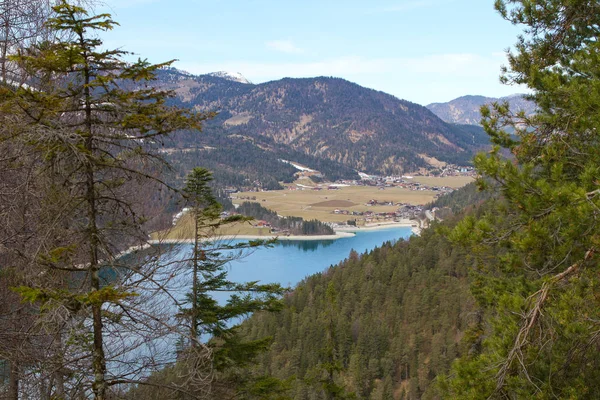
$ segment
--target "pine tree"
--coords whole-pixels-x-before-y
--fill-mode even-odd
[[[502,194],[494,209],[482,218],[468,218],[454,231],[454,238],[471,244],[480,256],[480,269],[472,290],[491,317],[491,323],[480,354],[471,354],[461,359],[454,367],[454,378],[445,383],[450,398],[598,398],[600,394],[600,364],[595,356],[600,348],[600,314],[598,304],[599,262],[596,254],[600,240],[598,221],[600,214],[600,142],[598,134],[600,101],[600,5],[597,1],[537,0],[497,0],[496,9],[512,23],[525,25],[525,30],[509,59],[510,66],[504,71],[503,80],[509,83],[525,84],[533,91],[529,98],[538,105],[538,114],[530,118],[521,113],[513,114],[506,103],[482,109],[483,123],[495,146],[492,152],[476,156],[476,167],[485,179],[480,181],[480,186],[492,188]],[[482,327],[473,330],[481,333],[472,337],[474,348],[480,347]],[[513,153],[509,159],[502,157],[503,147]],[[514,128],[514,136],[505,130],[506,126]]]

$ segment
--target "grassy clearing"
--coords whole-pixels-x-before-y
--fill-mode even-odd
[[[247,235],[271,237],[270,228],[264,227],[257,227],[255,221],[247,222],[234,223],[223,226],[216,230],[212,231],[207,230],[204,232],[207,237],[212,236],[238,236]],[[170,229],[152,234],[152,239],[157,240],[173,240],[192,239],[194,236],[194,222],[192,216],[189,214],[184,214],[179,220],[176,225]]]
[[[388,201],[396,203],[407,203],[415,205],[425,204],[433,200],[437,192],[431,191],[414,191],[395,187],[382,190],[376,187],[364,186],[350,186],[348,187],[341,187],[337,190],[330,190],[324,189],[320,191],[308,190],[287,190],[260,192],[247,192],[234,194],[232,201],[236,204],[240,204],[245,201],[252,201],[241,197],[255,197],[255,201],[267,208],[271,209],[284,216],[298,216],[308,220],[317,219],[326,222],[344,222],[353,216],[333,214],[336,208],[352,211],[392,212],[397,210],[398,206],[367,206],[366,204],[369,200]],[[353,206],[341,207],[330,204],[349,204],[345,202],[351,202],[357,204]],[[324,202],[337,201],[330,203]]]
[[[357,205],[356,203],[346,200],[329,200],[321,202],[312,204],[309,206],[316,207],[352,207]]]

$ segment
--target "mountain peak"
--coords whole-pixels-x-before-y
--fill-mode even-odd
[[[251,82],[240,73],[239,72],[217,71],[218,72],[214,72],[207,74],[207,75],[221,78],[236,82],[247,84],[251,84],[253,82]]]
[[[426,106],[426,107],[444,121],[450,123],[473,125],[480,125],[481,117],[480,110],[481,106],[495,102],[507,101],[512,111],[524,111],[528,115],[535,113],[536,108],[536,104],[524,98],[525,94],[513,94],[511,95],[499,98],[488,97],[477,95],[468,95],[460,97],[445,103],[433,103]]]

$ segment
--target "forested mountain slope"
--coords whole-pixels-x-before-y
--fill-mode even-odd
[[[264,150],[282,152],[289,151],[335,162],[352,169],[373,173],[396,174],[429,166],[422,155],[453,163],[465,164],[469,162],[474,151],[487,144],[487,139],[482,130],[475,131],[459,126],[445,123],[424,107],[375,90],[368,89],[339,78],[322,77],[301,79],[288,78],[256,85],[237,82],[210,75],[195,76],[173,69],[160,70],[158,83],[161,87],[174,90],[177,95],[173,102],[181,106],[190,107],[200,111],[215,111],[219,114],[207,125],[202,136],[188,136],[177,143],[177,147],[197,146],[206,137],[245,138]]]
[[[166,156],[175,170],[176,179],[181,181],[191,168],[200,165],[213,171],[216,184],[221,187],[233,186],[239,189],[259,188],[271,190],[276,189],[281,189],[279,182],[292,182],[298,170],[291,165],[280,161],[283,159],[295,161],[319,171],[329,180],[344,179],[359,179],[358,173],[349,167],[327,159],[320,158],[277,146],[267,138],[251,139],[238,136],[229,136],[221,131],[213,128],[196,135],[195,139],[197,146],[169,150]]]
[[[412,236],[409,240],[385,245],[365,255],[352,254],[345,261],[305,280],[285,300],[285,309],[279,314],[256,314],[244,325],[249,338],[273,336],[271,350],[260,357],[258,372],[284,379],[295,376],[292,399],[327,399],[322,383],[326,381],[329,367],[335,364],[334,382],[345,389],[346,393],[353,393],[360,399],[415,399],[436,397],[436,390],[432,383],[436,376],[448,371],[453,360],[466,350],[460,344],[470,324],[481,318],[469,290],[468,274],[473,261],[466,251],[450,242],[436,227],[424,231],[421,237]],[[452,226],[455,221],[449,221],[444,226]]]

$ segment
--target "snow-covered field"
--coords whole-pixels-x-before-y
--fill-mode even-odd
[[[301,165],[291,161],[280,159],[279,161],[292,165],[295,168],[301,171],[306,172],[304,171],[311,172],[317,172],[317,171]]]

